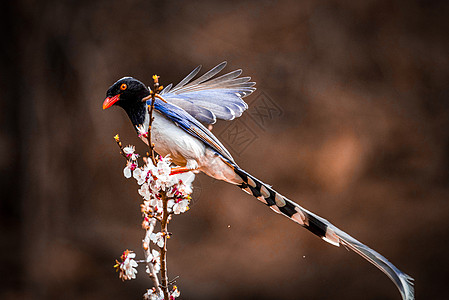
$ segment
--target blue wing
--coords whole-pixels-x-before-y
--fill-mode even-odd
[[[249,107],[242,99],[254,91],[255,82],[249,82],[250,77],[239,77],[243,70],[236,70],[216,78],[211,79],[216,75],[226,66],[226,62],[223,62],[195,80],[191,81],[198,73],[202,66],[196,68],[178,84],[172,88],[172,84],[168,85],[160,94],[166,101],[176,105],[183,109],[196,119],[207,124],[214,124],[216,119],[231,120],[242,115],[242,113]]]
[[[169,103],[165,103],[158,99],[155,102],[154,108],[176,124],[179,127],[191,135],[199,139],[214,150],[220,155],[234,163],[235,163],[230,153],[212,133],[203,125],[197,120],[184,110],[176,105]],[[147,105],[151,105],[151,100],[147,101]]]

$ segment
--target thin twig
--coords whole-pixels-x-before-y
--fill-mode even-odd
[[[161,264],[161,280],[162,284],[161,285],[164,295],[164,299],[169,299],[168,281],[167,266],[167,242],[168,232],[167,228],[169,215],[168,210],[168,199],[165,192],[161,192],[162,199],[163,205],[163,214],[161,224],[161,230],[163,234],[164,240],[164,244],[161,250],[160,260]]]
[[[157,98],[166,103],[168,102],[163,98],[163,97],[156,93],[155,96]]]
[[[123,149],[123,147],[118,134],[117,133],[114,137],[115,140],[120,149],[120,153],[123,157],[124,156],[125,159],[128,160],[128,158],[124,152]]]
[[[158,93],[163,87],[159,85],[159,76],[155,75],[153,75],[154,84],[153,89],[152,91],[150,88],[150,95],[146,97],[145,97],[141,100],[146,102],[146,101],[150,99],[151,99],[151,104],[146,107],[148,107],[149,115],[148,137],[148,144],[150,149],[150,153],[153,164],[156,165],[156,161],[154,153],[154,144],[152,143],[151,134],[152,124],[154,120],[153,114],[155,102],[155,98],[161,99],[162,101],[166,102]]]
[[[150,156],[152,161],[154,165],[156,165],[156,161],[154,153],[154,145],[152,142],[152,137],[151,133],[152,125],[154,119],[153,115],[154,105],[154,98],[153,96],[151,103],[152,104],[148,106],[149,116],[148,136],[148,143],[150,151]]]
[[[170,285],[176,282],[176,281],[179,277],[180,276],[176,276],[176,277],[169,281],[168,284]]]

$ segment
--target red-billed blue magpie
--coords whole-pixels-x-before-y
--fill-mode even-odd
[[[195,80],[192,79],[198,74],[200,67],[196,68],[176,86],[169,85],[159,93],[167,102],[156,98],[154,105],[154,118],[151,129],[152,141],[155,145],[155,151],[163,156],[170,155],[174,163],[182,167],[178,171],[201,171],[214,178],[235,184],[268,206],[277,213],[284,215],[326,241],[336,246],[343,245],[351,249],[383,271],[397,286],[404,300],[414,299],[412,278],[398,269],[382,255],[355,239],[326,220],[300,206],[282,195],[269,186],[240,168],[226,148],[203,124],[214,124],[217,119],[230,120],[240,116],[249,106],[242,100],[254,91],[255,82],[250,82],[250,77],[239,77],[243,71],[239,70],[214,78],[225,66],[227,62],[223,62]],[[141,101],[150,94],[150,90],[141,82],[131,77],[124,77],[112,85],[108,90],[103,105],[103,109],[116,105],[124,109],[135,127],[142,126],[147,130],[149,125],[149,113],[147,107],[152,101]],[[141,140],[148,144],[148,140],[142,135]]]

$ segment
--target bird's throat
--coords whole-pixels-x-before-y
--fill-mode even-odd
[[[141,102],[143,103],[137,103],[131,106],[124,108],[134,126],[135,127],[139,125],[143,125],[145,121],[145,117],[147,112],[147,110],[145,102]]]

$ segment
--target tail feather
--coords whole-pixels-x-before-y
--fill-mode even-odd
[[[277,213],[281,214],[291,219],[324,240],[336,246],[343,245],[354,251],[374,265],[387,275],[395,284],[399,290],[403,300],[413,300],[414,296],[413,279],[409,276],[398,269],[383,256],[374,250],[363,244],[335,226],[325,219],[305,209],[296,203],[281,195],[266,184],[234,165],[235,173],[244,181],[238,186],[265,204]]]

